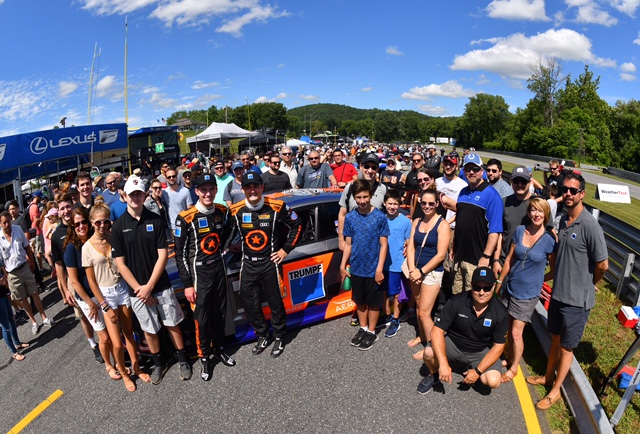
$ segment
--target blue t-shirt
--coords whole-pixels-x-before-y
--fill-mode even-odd
[[[120,216],[126,212],[127,206],[126,202],[123,202],[119,200],[110,205],[110,221],[115,222]]]
[[[384,267],[384,271],[401,272],[401,267],[404,260],[403,252],[404,250],[405,240],[409,239],[411,230],[411,220],[402,214],[398,214],[395,218],[391,219],[387,218],[390,232],[388,240],[388,249],[387,256]]]
[[[351,211],[346,215],[344,227],[344,236],[352,239],[352,248],[350,260],[351,273],[361,277],[375,277],[375,272],[378,264],[380,249],[379,237],[389,237],[390,233],[388,221],[384,213],[375,208],[370,213],[363,215],[356,210]]]
[[[65,249],[64,256],[64,264],[66,268],[73,268],[77,270],[78,275],[78,279],[82,284],[85,291],[89,296],[89,297],[93,298],[93,294],[87,280],[85,269],[82,265],[82,251],[72,244],[68,244]],[[81,300],[81,298],[76,291],[75,295],[76,299]]]
[[[515,243],[515,259],[509,273],[507,280],[507,289],[510,295],[515,298],[521,300],[528,300],[539,296],[544,279],[547,260],[548,255],[554,251],[556,243],[555,239],[549,232],[545,232],[531,248],[523,246],[523,239],[525,231],[525,225],[520,225],[516,229],[513,239],[513,243]]]

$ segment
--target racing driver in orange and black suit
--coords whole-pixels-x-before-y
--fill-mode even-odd
[[[264,294],[271,311],[271,323],[275,340],[270,357],[278,357],[284,351],[284,337],[286,333],[286,312],[283,301],[284,291],[280,268],[283,260],[293,249],[299,240],[301,230],[300,221],[295,213],[282,201],[263,196],[263,182],[260,174],[250,171],[242,176],[242,186],[246,199],[231,206],[230,210],[236,229],[240,231],[242,242],[242,266],[240,274],[240,292],[247,317],[254,329],[258,342],[252,350],[253,354],[260,354],[271,344],[272,340],[262,309],[260,299],[261,289]]]
[[[231,229],[227,223],[228,211],[225,206],[213,203],[217,190],[217,184],[213,175],[205,173],[201,175],[194,181],[196,193],[199,199],[196,204],[179,214],[176,220],[175,241],[176,262],[181,280],[185,287],[185,296],[195,309],[194,313],[197,349],[202,364],[201,378],[206,381],[211,379],[213,372],[211,362],[211,356],[228,366],[235,366],[235,360],[225,353],[222,344],[225,338],[225,320],[227,301],[227,277],[222,251]]]

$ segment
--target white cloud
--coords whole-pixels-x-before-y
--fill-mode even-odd
[[[212,82],[206,83],[202,81],[198,80],[199,81],[195,81],[191,87],[192,89],[197,90],[212,87],[216,87],[220,85],[220,83],[218,82]]]
[[[403,56],[404,54],[403,52],[399,50],[396,46],[390,46],[386,48],[386,53],[395,56]]]
[[[575,22],[583,24],[599,24],[608,27],[617,24],[618,20],[610,15],[609,13],[601,9],[599,4],[594,0],[564,0],[568,7],[578,8],[576,15]]]
[[[120,0],[80,0],[83,9],[102,15],[126,14],[148,8],[153,8],[149,16],[163,21],[170,28],[174,23],[178,26],[189,25],[196,26],[210,23],[214,18],[233,16],[216,29],[216,32],[229,33],[235,36],[241,36],[243,27],[254,22],[265,22],[271,19],[289,16],[288,11],[281,11],[271,5],[262,5],[260,0]]]
[[[301,98],[307,101],[315,101],[319,100],[319,97],[314,95],[300,95],[300,99]]]
[[[548,21],[549,19],[545,13],[545,4],[544,0],[493,0],[486,8],[489,17],[506,19],[511,20]]]
[[[427,105],[420,105],[419,104],[418,109],[422,112],[437,116],[447,114],[448,112],[449,111],[445,108],[440,106],[436,106],[425,104]]]
[[[106,97],[109,92],[113,90],[116,83],[115,75],[108,75],[99,80],[100,81],[96,84],[95,91],[97,97]]]
[[[140,105],[151,105],[158,108],[177,108],[178,100],[171,98],[167,97],[166,94],[160,92],[160,89],[156,87],[147,87],[142,89],[142,94],[147,97],[140,100]]]
[[[636,71],[636,65],[630,62],[627,62],[620,65],[620,70],[624,72],[631,73],[637,72]]]
[[[175,110],[184,110],[201,109],[205,109],[209,107],[213,101],[223,98],[223,95],[217,94],[205,94],[194,101],[180,104],[175,106]]]
[[[447,97],[451,98],[468,97],[474,96],[476,92],[469,89],[465,89],[455,80],[451,80],[441,84],[431,84],[427,86],[411,88],[408,92],[404,92],[401,97],[406,99],[425,100],[431,100],[431,97]]]
[[[269,99],[265,96],[261,96],[257,98],[253,103],[257,104],[260,103],[272,102],[274,101],[273,99]]]
[[[514,34],[505,38],[495,38],[488,40],[495,45],[485,50],[474,50],[464,54],[456,56],[450,68],[454,70],[479,70],[492,72],[504,76],[521,79],[525,79],[531,76],[530,65],[536,64],[540,58],[553,57],[563,60],[583,61],[603,67],[615,67],[615,60],[596,57],[591,51],[592,47],[591,41],[584,35],[569,29],[551,29],[543,33],[528,37],[521,33]]]
[[[638,36],[633,42],[633,44],[640,45],[640,33],[639,31]]]
[[[284,68],[286,65],[287,64],[281,63],[276,66],[279,68]]]
[[[185,79],[188,77],[186,75],[179,71],[178,72],[174,74],[167,77],[167,80],[172,81],[170,80]]]
[[[51,96],[56,94],[56,87],[52,86],[40,81],[19,80],[21,81],[0,81],[0,119],[4,119],[9,121],[24,120],[32,118],[43,111],[55,106],[56,102]]]
[[[371,92],[373,89],[373,87],[365,87],[360,90],[363,92]]]
[[[282,92],[278,94],[277,94],[275,98],[276,99],[283,99],[287,97],[288,95],[286,93]]]
[[[620,76],[620,80],[622,81],[626,81],[628,82],[636,80],[636,76],[634,74],[628,73],[621,73]]]
[[[476,84],[481,85],[487,84],[491,82],[490,81],[485,75],[486,74],[480,74],[477,81],[476,80]]]
[[[637,9],[640,5],[640,0],[610,0],[613,7],[619,11],[633,17]]]
[[[70,82],[63,81],[59,83],[59,88],[58,95],[62,98],[66,98],[78,88],[78,84],[71,82]]]

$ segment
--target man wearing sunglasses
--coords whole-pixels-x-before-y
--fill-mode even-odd
[[[171,230],[175,231],[176,228],[175,223],[177,217],[179,213],[191,207],[193,203],[190,191],[186,188],[181,186],[178,182],[177,177],[177,173],[175,169],[170,168],[164,173],[167,180],[167,187],[162,193],[168,208],[169,220],[171,224]]]
[[[553,290],[549,310],[548,330],[551,335],[551,346],[545,375],[528,377],[526,381],[530,384],[552,386],[547,395],[535,405],[538,410],[547,410],[561,398],[561,387],[570,369],[573,359],[573,350],[578,346],[591,310],[595,304],[595,286],[604,276],[608,269],[608,253],[603,231],[597,221],[584,206],[582,201],[585,194],[585,181],[582,176],[574,173],[569,173],[564,176],[564,181],[561,191],[566,212],[562,216],[559,223],[557,252],[550,259],[553,272]]]
[[[281,158],[276,154],[271,156],[270,157],[268,163],[269,167],[268,171],[262,174],[262,177],[264,185],[263,193],[278,192],[292,188],[288,175],[280,170],[282,163]]]
[[[228,206],[224,200],[224,191],[226,187],[233,179],[233,174],[228,173],[225,162],[222,160],[215,160],[212,164],[213,172],[217,186],[217,192],[214,201],[214,203],[223,205]]]
[[[493,187],[499,194],[502,199],[513,194],[514,190],[512,188],[502,177],[503,172],[502,168],[502,164],[500,160],[493,158],[487,161],[486,170],[488,180]]]
[[[280,153],[282,164],[281,162],[280,170],[288,175],[291,186],[295,187],[298,173],[298,167],[294,161],[292,149],[288,147],[283,147]]]
[[[296,182],[297,188],[326,188],[337,185],[336,179],[330,167],[327,163],[321,163],[319,152],[314,150],[309,153],[308,158],[309,164],[304,166],[299,170]]]
[[[440,200],[445,208],[457,212],[453,246],[454,256],[454,280],[452,289],[453,295],[471,289],[471,278],[476,267],[491,267],[490,261],[496,251],[500,235],[503,231],[503,204],[498,192],[483,179],[482,161],[479,155],[475,153],[469,153],[464,160],[463,169],[466,175],[468,186],[461,190],[457,202],[442,194]]]
[[[344,161],[344,155],[341,149],[335,149],[332,154],[333,160],[333,164],[330,165],[337,182],[337,187],[344,188],[346,184],[356,180],[358,177],[357,171],[353,165]]]
[[[106,189],[101,193],[104,199],[104,203],[108,206],[120,200],[120,195],[118,191],[117,186],[118,182],[115,174],[109,173],[106,178],[105,183]]]
[[[441,382],[452,383],[452,368],[457,368],[464,377],[463,384],[472,385],[478,381],[495,390],[501,383],[501,365],[500,356],[504,349],[508,327],[508,311],[501,303],[493,297],[495,276],[489,267],[477,267],[472,276],[472,291],[454,297],[447,301],[435,323],[431,335],[431,346],[426,347],[424,353],[424,362],[430,373],[418,384],[417,392],[424,395],[434,388],[444,391]]]

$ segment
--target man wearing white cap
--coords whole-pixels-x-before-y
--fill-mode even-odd
[[[161,355],[160,339],[157,334],[164,324],[177,352],[179,362],[180,378],[185,381],[191,378],[192,372],[184,348],[184,343],[179,324],[184,318],[182,310],[175,296],[166,269],[168,258],[166,234],[166,222],[158,215],[144,207],[145,191],[142,180],[133,174],[127,181],[124,187],[124,195],[127,205],[127,211],[113,224],[112,235],[113,254],[118,270],[129,286],[133,309],[143,331],[155,364],[151,376],[153,384],[159,384],[168,368]]]

